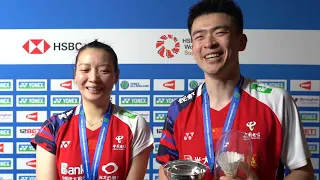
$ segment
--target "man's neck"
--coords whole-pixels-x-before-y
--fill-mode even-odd
[[[232,75],[223,77],[213,76],[212,76],[205,74],[205,78],[206,88],[209,96],[210,102],[210,107],[214,109],[219,111],[223,108],[231,101],[235,87],[237,84],[240,78],[240,72],[236,73],[233,72]]]
[[[89,123],[94,123],[102,120],[102,119],[104,115],[105,114],[110,102],[110,101],[111,100],[107,101],[102,104],[96,104],[92,102],[84,101],[83,102],[83,106],[86,119],[86,121],[91,122]]]

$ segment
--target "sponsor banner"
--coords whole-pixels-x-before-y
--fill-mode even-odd
[[[36,151],[33,147],[29,142],[17,142],[16,145],[16,153],[19,154],[35,154],[36,152]]]
[[[317,142],[308,142],[308,146],[311,153],[314,154],[319,154],[319,143]]]
[[[306,138],[319,138],[319,127],[303,127]]]
[[[0,154],[13,154],[13,142],[0,142]]]
[[[0,138],[13,138],[13,127],[0,127]]]
[[[188,79],[188,91],[190,91],[194,89],[201,84],[205,82],[204,79]]]
[[[153,106],[156,107],[166,107],[170,106],[172,102],[176,100],[178,98],[180,98],[184,95],[154,95],[153,98]]]
[[[36,159],[34,158],[16,158],[16,164],[17,170],[35,170],[36,166]]]
[[[301,111],[299,112],[301,121],[305,123],[319,123],[319,112],[315,111]]]
[[[150,79],[120,79],[119,82],[119,91],[150,91]]]
[[[159,147],[159,142],[154,142],[153,154],[155,154],[156,155],[158,151]]]
[[[140,114],[143,118],[144,116],[144,119],[148,122],[150,122],[150,111],[133,111],[138,114]]]
[[[153,129],[153,134],[154,138],[161,138],[162,134],[162,131],[163,127],[161,126],[154,126]]]
[[[13,174],[0,174],[0,180],[13,180]]]
[[[158,169],[160,168],[160,165],[157,161],[156,163],[156,158],[153,158],[153,169],[157,170]]]
[[[31,139],[32,138],[40,131],[40,127],[16,127],[16,138],[27,138]]]
[[[12,123],[13,121],[13,111],[0,111],[0,123]]]
[[[157,122],[162,123],[164,122],[167,116],[167,111],[153,111],[153,122]]]
[[[143,107],[149,107],[150,105],[150,95],[119,95],[119,105],[125,107],[131,106],[138,107],[138,106]]]
[[[17,180],[36,180],[36,174],[17,174]]]
[[[320,80],[290,80],[290,91],[314,91],[319,92],[320,90]]]
[[[286,90],[287,90],[287,80],[283,80],[271,79],[258,79],[257,81],[260,83],[270,86],[283,89]]]
[[[0,79],[0,91],[13,91],[13,80],[11,79]]]
[[[116,96],[114,95],[110,95],[110,100],[112,104],[116,104]]]
[[[314,169],[319,169],[319,158],[311,158],[311,161]]]
[[[153,82],[154,87],[154,91],[183,91],[185,90],[184,85],[184,79],[155,79]]]
[[[0,95],[0,107],[13,107],[13,96],[11,95]]]
[[[53,91],[79,91],[79,90],[75,83],[73,79],[51,79],[50,82],[50,90]]]
[[[13,168],[13,158],[0,158],[0,173],[1,171],[2,170],[12,170]]]
[[[17,95],[16,98],[16,106],[19,107],[46,107],[47,105],[47,96],[45,95]]]
[[[47,111],[16,111],[16,122],[25,122],[29,123],[38,122],[43,122],[48,118],[47,115]]]
[[[16,57],[6,61],[2,61],[1,64],[71,64],[75,56],[78,49],[84,44],[99,37],[99,40],[111,44],[113,48],[117,50],[117,55],[119,60],[119,64],[194,64],[196,63],[192,55],[192,47],[190,35],[186,29],[139,29],[139,31],[132,29],[83,29],[80,31],[76,29],[48,29],[44,31],[37,29],[27,29],[13,31],[11,30],[2,30],[2,37],[17,37],[10,40],[11,50],[1,52],[0,59],[6,59],[12,56],[12,51]],[[240,53],[240,64],[319,64],[318,57],[317,43],[314,39],[320,35],[320,32],[314,31],[262,30],[245,29],[244,31],[251,40],[258,39],[265,43],[248,43],[247,48],[244,52]],[[307,49],[308,57],[306,59],[304,54],[296,50],[299,49]],[[288,42],[282,39],[290,39],[290,46],[288,46]],[[286,51],[291,53],[283,53],[283,47],[286,47]],[[272,53],[264,49],[273,49]],[[275,57],[282,60],[271,60]],[[306,43],[301,43],[301,39],[304,39]],[[255,58],[258,52],[260,58]],[[136,42],[144,46],[137,46]],[[132,61],[133,57],[136,60]]]
[[[144,177],[144,180],[150,180],[150,174],[148,173],[146,173]]]
[[[16,82],[16,91],[47,91],[47,80],[45,79],[17,79]]]
[[[81,95],[51,95],[50,98],[50,106],[53,107],[73,107],[79,105],[81,102]]]
[[[320,106],[319,101],[319,96],[292,96],[295,102],[298,107],[318,107]]]

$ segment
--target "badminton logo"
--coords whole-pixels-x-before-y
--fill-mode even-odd
[[[173,58],[179,52],[180,48],[180,43],[176,37],[171,34],[166,34],[168,35],[162,35],[158,41],[156,43],[156,48],[158,49],[158,53],[161,57],[166,58]]]

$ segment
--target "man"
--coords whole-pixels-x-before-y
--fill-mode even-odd
[[[207,152],[215,152],[218,139],[222,133],[231,130],[238,130],[247,134],[252,144],[252,158],[250,164],[250,172],[243,176],[237,174],[237,179],[249,179],[272,180],[276,179],[277,169],[280,161],[292,171],[285,179],[306,180],[313,179],[313,169],[310,159],[310,155],[297,109],[291,96],[284,90],[263,85],[242,76],[240,72],[239,57],[239,51],[245,51],[247,38],[243,31],[243,16],[240,8],[231,0],[200,1],[190,9],[188,21],[188,28],[192,41],[194,57],[198,65],[204,72],[205,83],[200,85],[191,92],[173,102],[169,108],[167,117],[164,126],[156,159],[161,165],[159,172],[159,179],[166,179],[163,167],[167,162],[180,159],[196,160],[209,166],[204,179],[211,179],[215,176],[210,172],[214,163],[214,155]],[[223,174],[220,179],[227,178]],[[219,178],[220,173],[215,175]]]

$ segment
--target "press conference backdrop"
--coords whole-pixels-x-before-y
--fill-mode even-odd
[[[156,141],[154,150],[150,159],[145,179],[158,179],[157,172],[159,167],[155,159],[162,127],[169,104],[203,82],[203,73],[197,66],[192,58],[191,41],[186,28],[187,10],[196,0],[186,2],[164,0],[156,2],[144,0],[123,2],[89,2],[80,5],[77,1],[71,0],[63,3],[53,2],[37,2],[33,1],[23,2],[1,2],[0,10],[0,50],[0,179],[35,179],[35,151],[29,144],[30,139],[38,132],[41,125],[50,115],[69,109],[81,101],[79,92],[72,79],[76,51],[84,44],[96,39],[111,45],[118,54],[121,72],[120,79],[113,89],[112,99],[114,103],[142,114],[149,123]],[[299,109],[309,147],[312,154],[312,161],[317,180],[319,179],[319,133],[320,61],[318,56],[320,37],[320,22],[316,15],[316,7],[320,7],[320,2],[311,1],[305,6],[302,1],[249,1],[239,0],[245,16],[245,32],[249,39],[247,48],[240,56],[242,74],[270,85],[288,90],[293,96]],[[204,157],[192,157],[202,162]],[[261,163],[258,158],[255,163]],[[110,180],[115,177],[105,177]],[[67,146],[68,142],[62,145]]]

